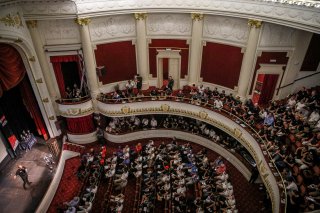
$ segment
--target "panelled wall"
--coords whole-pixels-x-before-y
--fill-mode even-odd
[[[202,47],[200,61],[200,70],[190,70],[192,35],[193,21],[190,14],[157,13],[147,15],[143,20],[146,34],[143,41],[148,47],[144,50],[147,56],[147,79],[143,79],[147,85],[153,85],[157,77],[157,50],[180,50],[181,61],[180,68],[180,87],[190,83],[189,78],[191,72],[198,72],[199,80],[195,83],[227,90],[237,95],[237,88],[239,84],[239,79],[248,41],[250,30],[247,19],[210,15],[204,15],[202,19],[202,31],[201,35]],[[138,60],[139,53],[137,49],[137,21],[133,14],[125,14],[91,18],[88,24],[95,66],[104,66],[107,71],[98,77],[97,85],[100,91],[108,91],[113,89],[108,85],[118,83],[123,85],[125,81],[132,78],[136,74],[140,72],[140,66]],[[292,66],[301,67],[303,60],[313,61],[313,69],[319,60],[314,56],[315,48],[308,47],[309,40],[303,41],[299,35],[300,30],[270,23],[262,23],[257,47],[254,56],[252,70],[248,70],[250,78],[246,97],[251,97],[256,78],[256,74],[262,64],[284,64],[279,86],[284,86],[289,77],[295,80],[299,75],[299,71],[293,71]],[[38,23],[41,41],[47,51],[47,56],[60,54],[49,50],[61,49],[61,55],[71,52],[81,55],[81,38],[80,27],[72,20],[45,20]],[[303,43],[304,49],[308,50],[308,54],[305,59],[305,54],[297,58],[297,46],[298,42]],[[274,98],[281,98],[287,94],[278,91]],[[311,41],[313,45],[320,42],[316,34]],[[164,68],[168,67],[168,59],[162,61]],[[58,94],[58,87],[54,81],[55,90]],[[291,56],[296,56],[294,60],[289,60]],[[56,78],[52,72],[51,79]],[[166,75],[166,69],[163,74]]]

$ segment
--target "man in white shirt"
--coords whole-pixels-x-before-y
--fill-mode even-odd
[[[223,106],[223,102],[219,99],[215,99],[214,104],[214,108],[220,110],[221,110]]]

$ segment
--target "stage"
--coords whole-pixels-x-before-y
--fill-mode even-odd
[[[32,149],[27,151],[20,151],[17,158],[9,161],[0,172],[0,200],[1,212],[16,212],[20,213],[25,212],[34,212],[41,201],[42,197],[45,195],[46,191],[49,186],[54,175],[55,168],[52,173],[46,165],[43,157],[49,153],[47,145],[38,138],[39,141],[33,145]],[[27,190],[23,190],[23,182],[20,177],[14,178],[15,173],[19,164],[25,166],[28,170],[29,177],[29,181],[33,183],[29,187],[27,184]]]

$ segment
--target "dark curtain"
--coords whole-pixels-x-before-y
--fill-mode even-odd
[[[267,104],[272,98],[274,94],[275,89],[279,75],[270,74],[266,74],[264,78],[263,85],[261,90],[261,94],[259,100],[259,104]]]
[[[6,44],[0,44],[0,93],[0,97],[2,96],[3,92],[8,90],[16,86],[22,80],[24,76],[26,71],[23,62],[19,53],[15,48],[10,45]]]
[[[40,110],[28,79],[24,78],[19,86],[22,97],[23,102],[26,108],[34,122],[35,123],[38,134],[43,136],[43,137],[46,141],[48,138],[48,134],[46,128],[46,126],[43,120]]]
[[[63,76],[62,68],[61,64],[65,62],[77,62],[78,66],[79,78],[81,78],[81,64],[80,66],[81,61],[79,56],[77,55],[67,55],[63,56],[51,56],[50,58],[50,62],[52,63],[56,78],[61,96],[62,98],[66,98],[65,85],[65,80]],[[78,86],[80,86],[79,84]]]
[[[93,120],[93,115],[88,115],[88,116],[77,118],[66,118],[68,130],[71,133],[84,134],[93,132],[95,129],[94,123]]]

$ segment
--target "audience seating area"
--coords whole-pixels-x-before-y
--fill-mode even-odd
[[[320,152],[320,119],[319,110],[320,108],[319,87],[308,89],[304,88],[282,100],[276,101],[272,101],[268,106],[259,106],[251,101],[250,99],[242,103],[239,98],[216,89],[205,88],[201,85],[192,87],[186,86],[181,90],[175,91],[161,90],[154,88],[138,93],[126,94],[126,91],[118,91],[114,97],[114,93],[106,94],[101,94],[96,98],[100,101],[108,103],[123,103],[136,101],[167,100],[189,102],[189,103],[208,108],[220,112],[226,116],[234,118],[234,121],[249,127],[248,130],[259,134],[261,140],[261,148],[270,155],[271,160],[276,166],[285,181],[285,186],[287,194],[287,210],[290,212],[306,212],[320,209],[320,164],[319,160]],[[113,124],[107,127],[107,131],[114,133]],[[284,186],[279,183],[279,188]]]

